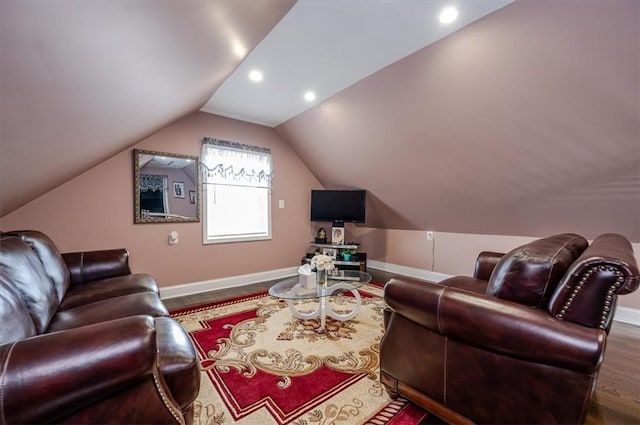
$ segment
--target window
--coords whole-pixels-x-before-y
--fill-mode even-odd
[[[271,239],[271,191],[272,169],[271,153],[269,149],[220,140],[205,138],[203,142],[201,160],[204,170],[204,200],[203,243],[214,243]]]
[[[152,215],[157,214],[163,216],[169,213],[168,199],[167,195],[168,183],[168,177],[165,175],[141,174],[140,177],[140,203],[141,215],[147,218]]]

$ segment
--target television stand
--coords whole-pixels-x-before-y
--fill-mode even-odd
[[[322,244],[313,242],[309,244],[313,247],[318,248],[321,254],[328,255],[334,259],[334,264],[338,270],[358,270],[365,273],[367,268],[366,266],[367,254],[363,252],[356,252],[360,244]],[[308,263],[315,254],[316,253],[308,253],[302,258],[301,263],[302,264]],[[353,253],[348,260],[345,257],[345,250],[353,251]]]

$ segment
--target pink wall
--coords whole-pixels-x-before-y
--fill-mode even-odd
[[[202,244],[201,223],[151,224],[133,225],[133,179],[131,150],[124,151],[87,172],[0,219],[0,230],[37,229],[49,234],[63,252],[124,247],[130,249],[132,270],[152,274],[163,287],[297,266],[301,255],[309,250],[309,244],[320,225],[309,223],[309,196],[311,188],[320,188],[318,182],[296,155],[271,129],[204,113],[197,113],[178,121],[137,144],[136,148],[192,155],[199,155],[201,137],[208,136],[269,147],[272,151],[276,176],[272,196],[273,239],[268,241],[206,245]],[[387,263],[451,274],[471,275],[477,254],[482,250],[506,251],[529,241],[532,237],[435,232],[435,242],[427,241],[425,231],[418,231],[369,228],[347,224],[346,240],[357,240],[370,259]],[[621,306],[640,308],[640,292],[619,298]],[[173,229],[179,232],[180,244],[168,246],[167,237]],[[640,264],[640,244],[634,243],[634,251]],[[280,199],[285,200],[285,209],[276,208]]]
[[[361,250],[367,253],[368,259],[375,260],[391,264],[438,272],[453,275],[473,275],[475,261],[479,252],[484,251],[507,252],[516,247],[529,242],[534,239],[548,235],[533,237],[435,232],[434,241],[428,241],[424,231],[391,230],[351,226],[346,229],[350,236],[362,243]],[[640,290],[631,294],[619,297],[619,306],[640,309]],[[636,260],[640,265],[640,243],[632,243]]]
[[[83,174],[49,192],[1,219],[0,226],[1,230],[30,229],[41,230],[50,236],[63,252],[124,247],[130,250],[132,271],[148,273],[154,276],[162,287],[279,269],[297,265],[314,233],[308,219],[310,189],[320,187],[318,182],[292,150],[269,128],[203,113],[196,113],[174,123],[138,143],[136,148],[199,156],[201,140],[204,136],[269,147],[272,151],[275,176],[272,195],[272,241],[202,245],[202,223],[148,224],[133,225],[133,157],[131,149],[122,152]],[[179,245],[168,246],[168,235],[173,229],[179,233]],[[278,200],[285,200],[285,209],[278,209]]]

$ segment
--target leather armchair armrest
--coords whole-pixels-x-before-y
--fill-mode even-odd
[[[2,364],[2,395],[1,412],[6,423],[48,423],[106,399],[146,379],[152,381],[156,360],[156,335],[153,318],[146,316],[134,316],[102,323],[33,337],[13,343],[0,346],[0,360]],[[158,397],[150,393],[148,397]]]
[[[492,273],[495,267],[505,254],[504,253],[500,253],[488,251],[482,251],[478,256],[476,262],[473,277],[477,279],[489,281]]]
[[[585,327],[558,319],[544,311],[477,293],[434,283],[409,279],[393,279],[385,286],[385,301],[394,312],[432,331],[482,349],[533,362],[566,368],[591,374],[600,366],[606,335],[603,330]]]
[[[61,254],[70,272],[71,284],[79,284],[95,280],[103,279],[131,274],[129,263],[129,252],[125,249],[113,249],[107,250],[67,253]]]

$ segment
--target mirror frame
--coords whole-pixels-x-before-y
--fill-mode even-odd
[[[133,149],[134,183],[134,224],[163,223],[199,222],[200,222],[200,179],[199,158],[195,156],[138,149]],[[195,205],[196,213],[195,217],[185,218],[180,217],[172,218],[142,217],[140,209],[140,155],[146,155],[161,156],[184,159],[191,159],[195,162],[196,174],[195,191],[196,201]]]

